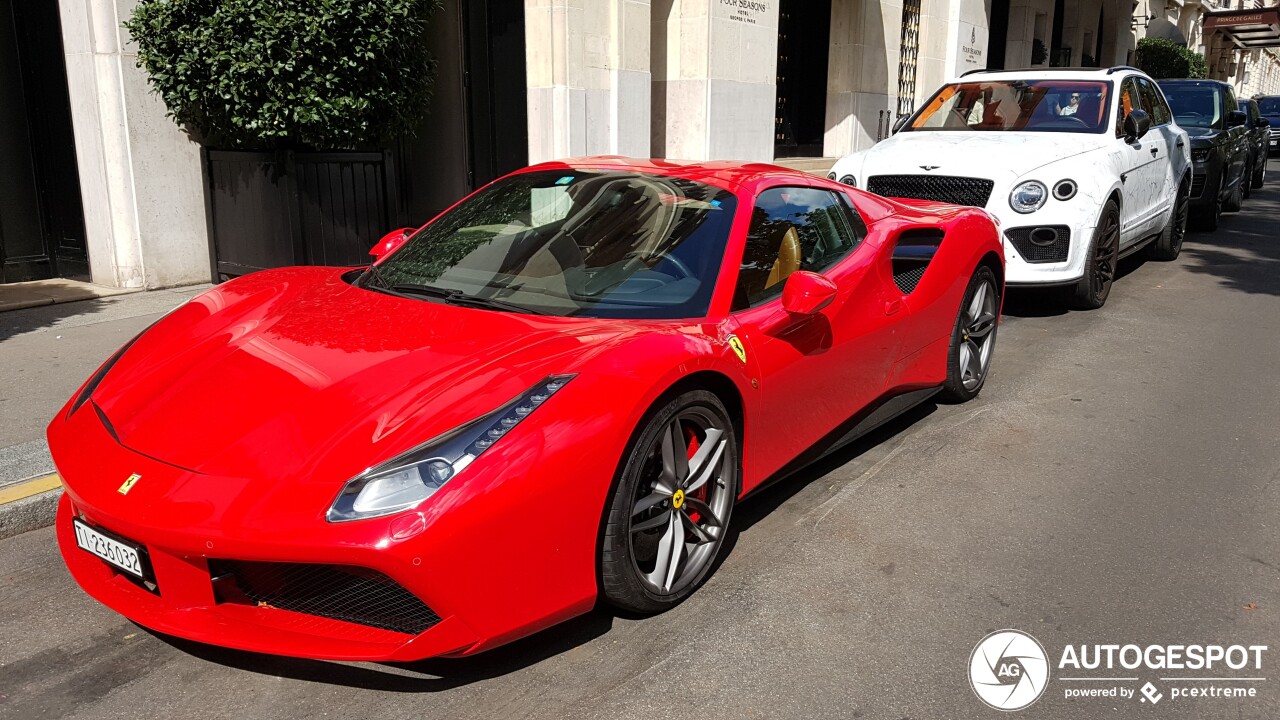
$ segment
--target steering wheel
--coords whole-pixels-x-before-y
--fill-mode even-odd
[[[681,260],[673,255],[665,254],[661,256],[660,263],[668,263],[674,267],[681,276],[676,279],[696,279],[695,273]],[[629,269],[631,265],[638,263],[645,264],[643,254],[633,251],[626,256],[625,266]]]
[[[1089,124],[1080,118],[1073,115],[1066,115],[1054,118],[1054,120],[1061,121],[1069,121],[1081,127],[1089,127]]]
[[[1205,117],[1203,113],[1192,111],[1183,111],[1185,112],[1178,113],[1175,117],[1191,117],[1200,118]]]

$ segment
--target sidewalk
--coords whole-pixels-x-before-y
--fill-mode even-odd
[[[46,524],[60,494],[44,437],[45,428],[53,415],[96,367],[120,346],[163,314],[210,286],[206,284],[172,289],[130,293],[0,312],[0,508],[0,539]]]

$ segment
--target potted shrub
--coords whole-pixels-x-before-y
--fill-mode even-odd
[[[436,67],[428,46],[427,23],[440,0],[141,0],[125,25],[138,47],[138,61],[173,119],[206,147],[214,275],[233,275],[259,268],[301,263],[350,264],[359,261],[385,229],[399,221],[392,149],[410,134],[429,101]]]

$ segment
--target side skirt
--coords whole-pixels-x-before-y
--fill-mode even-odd
[[[796,458],[739,499],[750,497],[812,464],[834,453],[927,400],[940,391],[943,387],[937,386],[908,391],[884,397],[843,423]]]

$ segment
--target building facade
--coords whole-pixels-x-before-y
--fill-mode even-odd
[[[439,64],[435,96],[416,137],[399,148],[398,199],[410,223],[420,223],[461,195],[518,166],[557,158],[598,154],[749,161],[838,156],[869,147],[948,79],[973,69],[1123,64],[1131,61],[1139,26],[1131,0],[445,0],[432,25]],[[150,90],[122,24],[139,0],[56,0],[56,11],[38,23],[24,17],[25,0],[0,0],[0,16],[45,28],[45,58],[30,48],[0,58],[0,98],[25,98],[26,111],[0,114],[0,159],[23,155],[24,163],[0,162],[0,189],[22,186],[0,209],[7,281],[71,274],[109,285],[152,288],[209,280],[211,263],[208,155],[166,117],[164,105]],[[60,114],[67,120],[36,144],[41,118]],[[37,90],[44,82],[65,88],[65,95],[43,99]],[[22,36],[23,28],[0,23],[0,35]],[[22,80],[39,66],[58,70]],[[1165,0],[1181,6],[1197,0]]]

